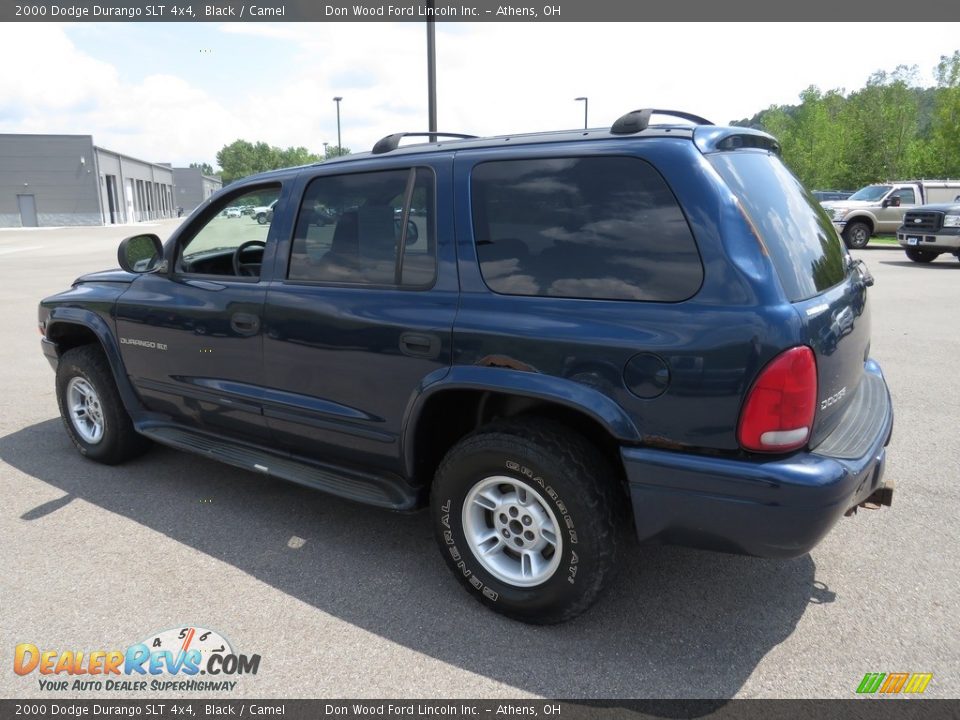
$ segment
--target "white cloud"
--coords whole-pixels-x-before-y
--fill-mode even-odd
[[[0,27],[0,118],[0,132],[68,132],[92,134],[98,143],[122,152],[159,161],[213,160],[218,148],[240,137],[283,146],[302,145],[319,152],[324,141],[336,144],[335,94],[342,96],[343,143],[355,151],[368,150],[379,137],[400,130],[426,130],[426,68],[424,24],[351,23],[269,24],[203,25],[211,40],[227,39],[220,51],[224,65],[269,67],[272,80],[267,88],[238,81],[228,94],[200,70],[187,77],[147,70],[136,76],[136,58],[123,58],[124,73],[106,59],[111,33],[124,33],[124,24],[97,25],[105,50],[84,52],[74,44],[70,25],[20,24]],[[939,57],[960,47],[957,22],[908,27],[911,35],[924,37],[924,44],[841,43],[850,30],[839,24],[476,23],[454,25],[439,23],[437,27],[439,129],[485,135],[579,127],[584,107],[572,98],[589,96],[590,126],[607,126],[624,112],[646,105],[687,110],[721,123],[750,115],[772,104],[794,103],[805,86],[859,88],[873,70],[917,63],[924,83]],[[282,65],[268,52],[272,43],[286,52],[277,54],[296,61]],[[260,50],[253,58],[243,52],[241,38],[248,38]],[[162,32],[146,24],[137,26],[140,33]]]
[[[16,109],[25,114],[40,111],[68,111],[81,105],[88,106],[102,101],[106,94],[105,89],[116,83],[117,73],[112,65],[78,53],[60,26],[52,24],[27,23],[5,26],[0,37],[0,65],[4,70],[0,75],[0,98],[4,107]]]
[[[153,161],[214,157],[206,151],[211,144],[228,142],[248,130],[233,113],[212,99],[207,93],[179,77],[160,74],[147,75],[132,83],[123,83],[114,65],[93,58],[77,49],[62,26],[49,24],[27,24],[14,28],[4,27],[0,44],[0,67],[16,70],[0,74],[0,132],[92,134],[96,143],[114,150]]]

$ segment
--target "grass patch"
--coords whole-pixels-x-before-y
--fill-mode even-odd
[[[889,245],[899,245],[895,235],[887,234],[885,235],[879,235],[870,239],[870,244]]]

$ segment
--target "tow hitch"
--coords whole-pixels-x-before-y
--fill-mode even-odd
[[[894,487],[893,481],[887,481],[884,485],[878,488],[868,497],[857,505],[853,506],[845,513],[845,517],[849,517],[855,514],[860,507],[870,510],[876,510],[883,506],[891,507]]]

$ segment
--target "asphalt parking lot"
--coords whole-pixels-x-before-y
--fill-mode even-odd
[[[960,564],[960,432],[960,336],[957,332],[960,262],[948,255],[925,267],[909,262],[898,247],[871,247],[858,253],[873,271],[873,354],[885,369],[898,413],[886,473],[897,482],[893,507],[843,520],[811,554],[789,561],[770,561],[665,547],[627,547],[619,579],[596,607],[573,623],[547,628],[521,626],[484,609],[460,588],[441,562],[425,514],[403,515],[369,509],[162,447],[125,466],[110,468],[80,459],[63,431],[54,395],[53,374],[40,352],[36,321],[36,301],[67,286],[80,273],[116,266],[116,245],[133,227],[0,231],[0,498],[0,605],[0,697],[86,697],[82,692],[41,692],[35,674],[20,678],[11,670],[15,644],[29,642],[45,649],[121,649],[165,629],[193,625],[218,630],[238,652],[261,655],[259,674],[244,676],[229,697],[467,697],[630,698],[643,697],[851,697],[865,672],[932,672],[926,697],[960,697]],[[166,237],[179,221],[165,221],[147,229]]]

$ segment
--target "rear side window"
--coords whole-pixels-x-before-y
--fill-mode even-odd
[[[649,163],[633,157],[593,157],[501,161],[478,164],[472,172],[472,199],[474,232],[482,276],[489,289],[502,294],[597,299],[673,302],[684,300],[698,292],[704,274],[696,243],[677,201],[659,173]]]
[[[808,193],[777,156],[764,152],[740,150],[713,154],[707,157],[741,202],[748,216],[759,233],[779,276],[787,297],[794,302],[810,298],[840,283],[845,277],[845,253],[838,235],[818,202]]]
[[[912,204],[916,204],[916,200],[914,190],[910,188],[904,188],[893,193],[891,197],[899,197],[902,205]]]

